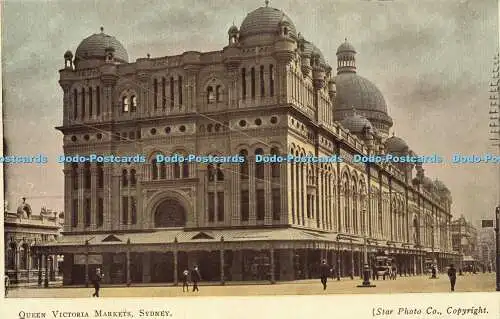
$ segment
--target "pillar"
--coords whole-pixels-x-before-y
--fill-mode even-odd
[[[178,252],[176,249],[173,253],[174,261],[174,285],[177,286],[178,284]]]
[[[130,271],[131,265],[131,254],[129,249],[127,249],[126,254],[126,285],[129,286],[130,286],[131,282],[131,275]]]
[[[223,285],[225,284],[225,278],[224,269],[225,263],[224,254],[224,250],[222,247],[220,250],[220,284]]]
[[[26,250],[27,259],[26,263],[27,275],[27,283],[31,282],[30,281],[31,269],[31,248],[28,244],[26,247],[27,252]]]
[[[41,286],[42,284],[42,272],[43,260],[41,252],[40,254],[39,252],[37,256],[38,260],[38,285]]]
[[[275,284],[275,269],[274,248],[271,247],[270,250],[270,256],[271,278],[271,284]]]
[[[49,284],[49,270],[48,257],[48,253],[45,253],[45,276],[44,287],[47,288],[48,288]]]

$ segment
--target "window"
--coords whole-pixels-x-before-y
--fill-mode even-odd
[[[243,157],[244,159],[243,163],[240,164],[240,179],[248,179],[249,175],[249,169],[247,160],[248,152],[245,150],[241,150],[239,155]]]
[[[162,179],[166,179],[166,163],[162,162],[160,165],[160,178]]]
[[[265,96],[265,90],[264,73],[264,67],[262,64],[260,67],[260,94],[262,97]]]
[[[244,68],[243,67],[241,76],[242,78],[242,83],[241,81],[242,87],[242,99],[246,99],[246,69]]]
[[[272,210],[273,220],[280,220],[281,210],[281,190],[278,188],[274,188],[276,189],[272,189]]]
[[[214,193],[212,192],[208,192],[208,220],[209,222],[213,222],[214,221],[215,213],[215,200]]]
[[[152,179],[155,180],[159,179],[158,178],[158,168],[156,159],[153,159],[151,162],[152,175]]]
[[[78,164],[76,163],[72,163],[72,175],[73,189],[75,190],[79,188],[78,181]]]
[[[271,163],[271,176],[274,178],[279,178],[280,176],[280,164],[275,162]],[[279,150],[276,148],[272,148],[271,151],[271,155],[279,155]]]
[[[100,88],[98,85],[96,88],[96,112],[97,116],[100,116],[101,109],[100,100]]]
[[[249,193],[246,189],[245,191],[241,191],[240,200],[240,208],[241,220],[244,221],[248,221],[249,219]]]
[[[86,227],[90,226],[91,222],[91,202],[90,198],[86,198],[84,202],[85,219],[84,223]]]
[[[128,173],[126,169],[122,170],[122,185],[123,187],[127,187],[128,185]]]
[[[264,179],[264,164],[261,162],[256,162],[255,167],[255,177],[258,179]],[[263,155],[263,151],[261,148],[257,148],[255,152],[255,155]]]
[[[217,192],[217,206],[218,204],[217,213],[217,220],[220,222],[224,221],[224,192]]]
[[[137,108],[137,99],[135,95],[132,95],[131,98],[131,112],[136,112]]]
[[[271,64],[269,67],[269,78],[270,92],[270,96],[274,96],[274,66]]]
[[[90,163],[86,162],[84,166],[84,188],[86,189],[90,189],[91,187],[91,176]]]
[[[174,91],[174,78],[172,77],[170,77],[170,106],[173,107],[174,107],[175,96]]]
[[[179,105],[180,107],[183,103],[183,94],[182,96],[183,88],[182,86],[183,80],[182,76],[179,76],[178,79],[178,85]]]
[[[104,174],[103,163],[97,163],[97,184],[98,188],[103,188],[104,182]]]
[[[209,164],[207,168],[208,181],[214,181],[215,179],[215,170],[213,165],[211,164]]]
[[[178,163],[174,163],[174,178],[177,179],[181,178],[181,173],[180,164]]]
[[[90,87],[88,92],[89,98],[89,116],[92,117],[93,113],[93,91],[92,87]]]
[[[134,197],[130,197],[131,205],[131,224],[136,225],[137,223],[137,211],[136,198]]]
[[[162,109],[165,110],[167,104],[166,93],[166,80],[163,76],[162,81]]]
[[[223,181],[224,179],[224,174],[221,167],[221,163],[217,164],[217,180],[219,181]]]
[[[99,227],[103,226],[104,218],[104,205],[103,198],[99,198],[98,200],[98,204],[97,211],[98,209],[97,216],[97,226]]]
[[[215,98],[213,88],[212,86],[208,86],[207,89],[207,104],[212,104],[215,100]]]
[[[254,98],[255,98],[256,92],[256,82],[255,84],[256,78],[255,69],[253,66],[251,69],[251,97]]]
[[[158,80],[156,79],[154,79],[153,84],[153,92],[154,96],[153,97],[154,105],[154,109],[155,111],[158,107]]]
[[[82,119],[84,119],[86,114],[85,113],[86,104],[85,101],[85,88],[82,88],[81,100],[82,108]]]
[[[185,178],[189,178],[189,163],[185,162],[183,162],[182,167],[182,177]]]
[[[75,121],[78,117],[78,93],[77,89],[74,89],[73,94],[73,98],[74,116]]]
[[[216,102],[221,102],[222,98],[221,93],[221,87],[222,86],[218,85],[216,87]]]
[[[312,200],[312,196],[308,194],[307,197],[307,216],[308,218],[312,218],[311,204]]]
[[[128,224],[128,197],[122,197],[122,224]]]
[[[136,171],[135,169],[131,169],[130,174],[130,185],[132,186],[136,186],[137,182],[136,175]]]
[[[255,196],[256,203],[255,203],[257,211],[256,214],[257,220],[262,221],[260,220],[264,220],[265,214],[265,194],[263,189],[257,189],[256,192],[256,198]]]
[[[125,97],[122,98],[122,112],[129,112],[129,98],[125,96]]]

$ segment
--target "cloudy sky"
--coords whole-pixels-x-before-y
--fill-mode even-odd
[[[413,150],[420,154],[436,153],[449,157],[452,153],[479,154],[495,151],[488,143],[489,83],[491,79],[493,57],[498,47],[498,12],[496,0],[423,0],[365,1],[307,0],[272,0],[270,5],[286,12],[301,33],[320,48],[330,64],[336,65],[335,50],[346,36],[358,51],[357,62],[359,73],[376,84],[385,96],[396,134],[405,139]],[[64,65],[63,54],[68,48],[74,52],[81,40],[104,27],[106,33],[114,36],[124,44],[132,61],[149,53],[154,57],[177,54],[189,50],[218,50],[227,44],[227,30],[234,22],[239,26],[247,14],[265,3],[253,0],[228,0],[196,1],[192,0],[104,1],[79,0],[49,1],[19,1],[5,0],[2,14],[2,51],[4,110],[4,130],[9,154],[20,155],[42,153],[54,159],[62,152],[62,134],[53,128],[62,124],[62,92],[58,84],[58,71]],[[498,194],[498,177],[492,165],[440,165],[425,166],[427,176],[443,180],[453,193],[455,215],[462,214],[476,220],[492,214]],[[53,162],[43,166],[28,165],[9,166],[6,173],[7,198],[12,209],[22,196],[27,196],[37,211],[42,205],[62,211],[63,178],[62,166]]]

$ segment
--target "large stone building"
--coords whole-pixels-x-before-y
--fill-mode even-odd
[[[463,215],[458,218],[452,221],[451,226],[452,246],[454,251],[458,252],[461,257],[461,267],[465,268],[476,267],[478,262],[477,258],[478,238],[478,234],[476,229]]]
[[[426,259],[442,264],[453,259],[449,226],[451,219],[451,194],[444,185],[425,176],[422,165],[351,163],[355,154],[415,154],[403,140],[388,133],[393,123],[383,96],[376,85],[356,73],[356,50],[347,40],[338,47],[336,70],[328,64],[319,48],[302,36],[286,13],[266,5],[248,14],[239,28],[234,25],[228,29],[228,46],[213,52],[187,52],[174,56],[140,58],[131,63],[125,47],[115,38],[101,31],[84,39],[73,54],[70,50],[64,55],[65,67],[60,70],[60,82],[63,92],[63,142],[66,155],[112,154],[119,155],[144,154],[146,163],[117,164],[101,163],[66,163],[64,171],[66,216],[63,239],[56,244],[41,247],[45,253],[64,253],[64,284],[86,283],[96,267],[104,268],[106,283],[155,282],[176,282],[182,269],[198,264],[204,280],[290,280],[315,276],[321,257],[333,263],[343,276],[361,274],[365,242],[370,257],[381,251],[393,256],[403,273],[422,273]],[[240,155],[248,160],[240,164],[158,163],[156,154]],[[284,154],[324,156],[339,155],[345,162],[282,164],[257,164],[253,158],[259,154]]]
[[[4,205],[4,229],[5,261],[5,272],[13,284],[17,284],[42,283],[42,280],[47,281],[56,281],[59,271],[58,263],[62,260],[62,256],[52,255],[46,254],[42,260],[42,256],[35,247],[42,243],[50,243],[55,241],[60,237],[60,233],[62,229],[63,215],[51,210],[42,208],[39,215],[33,212],[31,206],[27,203],[24,197],[23,202],[18,206],[15,212],[10,211],[8,205]]]

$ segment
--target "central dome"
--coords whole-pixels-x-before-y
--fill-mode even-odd
[[[106,55],[105,49],[110,47],[114,49],[114,54],[115,60],[120,62],[127,63],[128,61],[128,53],[120,42],[114,37],[101,32],[101,33],[94,34],[84,39],[79,45],[75,53],[75,59],[80,60],[100,59],[104,59]]]
[[[261,7],[249,13],[243,21],[240,28],[240,38],[244,38],[248,36],[264,34],[268,34],[277,35],[279,32],[279,26],[280,22],[288,22],[288,29],[290,35],[296,38],[296,29],[291,19],[282,11],[278,9],[265,6],[267,7]]]
[[[335,81],[337,88],[337,110],[345,109],[349,109],[353,106],[358,110],[363,110],[376,111],[387,114],[387,106],[384,97],[378,88],[370,81],[354,73],[342,73],[336,76]]]

